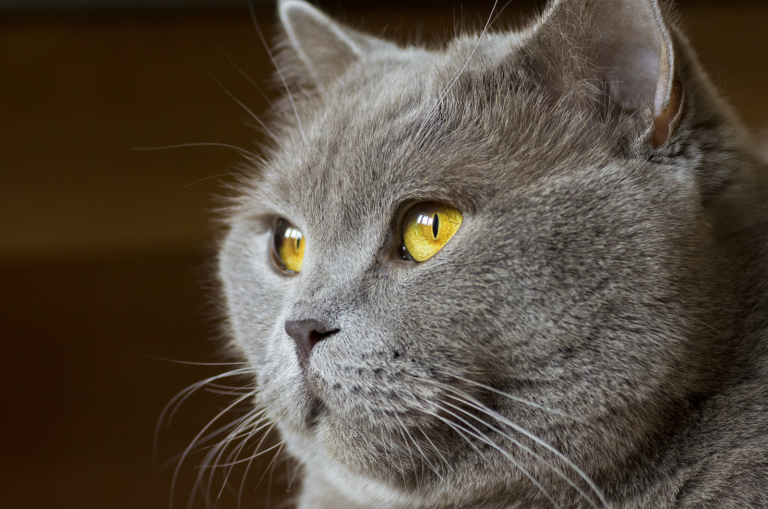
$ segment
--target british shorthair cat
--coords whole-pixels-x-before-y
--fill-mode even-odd
[[[238,423],[231,436],[242,436],[264,422],[275,423],[287,451],[303,466],[299,509],[768,508],[768,172],[735,116],[709,83],[666,3],[656,0],[555,0],[524,31],[483,31],[458,37],[441,49],[397,45],[340,24],[302,0],[280,0],[278,9],[286,37],[278,55],[278,78],[287,90],[272,111],[272,141],[261,160],[246,170],[225,217],[229,228],[219,253],[219,271],[232,347],[244,358],[258,388],[251,396],[260,409]]]

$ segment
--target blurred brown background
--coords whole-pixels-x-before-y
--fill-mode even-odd
[[[139,3],[139,7],[83,0],[70,9],[60,2],[8,0],[0,6],[0,337],[3,343],[1,396],[3,449],[0,467],[0,504],[7,508],[168,508],[173,467],[159,468],[180,452],[232,397],[202,392],[184,404],[172,424],[160,433],[157,466],[152,463],[153,430],[163,409],[173,396],[190,384],[229,368],[172,363],[161,359],[200,362],[219,362],[215,312],[210,304],[213,200],[229,170],[242,159],[235,150],[209,146],[150,151],[132,149],[201,142],[230,144],[254,151],[258,134],[247,122],[248,114],[220,89],[217,81],[255,113],[265,110],[266,102],[249,81],[264,84],[273,70],[243,1]],[[679,3],[688,32],[705,68],[754,133],[768,126],[768,4],[745,0],[684,0]],[[457,0],[326,1],[319,5],[350,23],[403,40],[444,40],[460,21],[481,26],[494,1],[461,2]],[[242,507],[278,507],[293,466],[278,461],[269,495],[269,474],[259,483],[272,458],[256,460],[244,483]],[[186,507],[201,454],[181,466],[174,507]],[[543,2],[513,1],[497,24],[516,23]],[[255,1],[256,18],[269,39],[275,22],[273,3]],[[219,507],[237,507],[237,496],[225,491]],[[230,481],[236,492],[241,485],[242,468]]]

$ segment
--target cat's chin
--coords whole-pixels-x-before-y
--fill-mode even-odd
[[[425,467],[424,471],[404,467],[403,458],[388,457],[360,437],[340,436],[321,423],[317,428],[318,432],[311,436],[286,434],[286,445],[290,454],[299,460],[307,474],[334,479],[354,479],[358,483],[379,486],[388,490],[395,490],[404,495],[410,494],[414,496],[424,488],[437,485],[439,480],[429,468]],[[406,462],[411,466],[411,459]]]
[[[333,386],[320,380],[312,368],[298,370],[291,375],[290,394],[283,386],[268,384],[261,395],[269,395],[263,406],[274,409],[270,416],[276,420],[289,452],[308,468],[321,464],[338,471],[413,494],[428,487],[433,489],[451,475],[461,452],[470,446],[456,439],[450,428],[423,411],[404,405],[367,405],[349,404],[354,399],[344,389],[347,385]],[[418,459],[427,454],[427,460]]]
[[[436,472],[433,467],[440,463],[423,464],[419,457],[417,446],[405,439],[406,434],[415,437],[414,431],[390,429],[382,423],[354,421],[342,414],[335,412],[318,398],[310,398],[304,410],[300,428],[296,426],[297,420],[288,426],[281,422],[279,426],[289,452],[308,469],[318,469],[352,478],[397,490],[403,494],[415,495],[429,487],[433,490],[449,472]]]
[[[302,392],[302,398],[304,402],[300,411],[301,415],[300,419],[301,423],[301,432],[306,433],[310,433],[319,426],[328,411],[326,404],[318,394],[313,383],[305,379]]]
[[[508,493],[521,494],[532,487],[515,472],[504,469],[487,469],[480,457],[480,463],[472,461],[472,455],[460,451],[456,456],[447,451],[443,461],[420,458],[416,450],[408,452],[408,447],[396,440],[385,441],[376,430],[368,437],[360,430],[352,430],[348,424],[336,421],[326,413],[312,427],[312,433],[295,434],[289,433],[284,435],[288,452],[302,463],[304,480],[303,493],[311,499],[331,496],[338,503],[342,500],[349,503],[349,507],[376,507],[409,508],[416,507],[455,508],[456,493],[460,492],[468,507],[500,508],[508,506],[487,499],[490,494]],[[531,500],[535,500],[538,490],[534,489]],[[483,476],[477,476],[477,472],[483,472]]]
[[[430,503],[438,503],[437,507],[449,506],[454,491],[447,492],[439,485],[432,486],[425,484],[418,489],[410,489],[402,487],[402,481],[394,482],[372,472],[353,469],[320,451],[314,451],[311,446],[300,440],[294,444],[289,443],[289,450],[301,451],[298,455],[302,457],[303,471],[302,491],[305,497],[311,500],[328,500],[332,503],[326,507],[348,507],[353,508],[387,507],[392,508],[423,507]]]

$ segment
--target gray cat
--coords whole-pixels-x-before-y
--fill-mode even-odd
[[[246,359],[259,387],[255,399],[303,468],[299,509],[384,508],[768,508],[768,169],[750,146],[742,127],[713,89],[666,5],[653,0],[558,0],[524,31],[462,35],[441,51],[399,46],[340,25],[302,0],[280,0],[279,12],[287,37],[278,59],[279,77],[288,90],[273,112],[271,149],[246,174],[227,215],[228,233],[220,248],[219,267],[233,347]],[[264,424],[259,412],[241,420],[234,435]]]

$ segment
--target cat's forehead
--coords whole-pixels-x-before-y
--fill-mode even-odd
[[[567,164],[581,149],[582,159],[600,155],[599,142],[576,116],[548,103],[547,89],[530,86],[530,79],[512,64],[520,35],[508,34],[504,36],[470,37],[455,40],[443,53],[414,50],[366,62],[351,70],[341,81],[321,94],[320,99],[299,104],[300,120],[276,150],[266,168],[257,199],[282,213],[300,216],[292,219],[326,224],[329,219],[350,225],[370,215],[389,217],[403,202],[425,200],[444,201],[467,210],[497,193],[525,185]],[[500,46],[508,49],[500,58]]]

